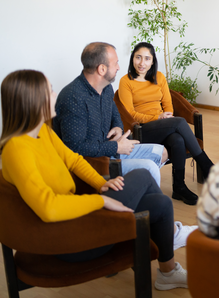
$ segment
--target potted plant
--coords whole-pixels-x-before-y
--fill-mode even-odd
[[[166,78],[171,87],[170,88],[177,91],[175,88],[179,89],[179,86],[185,85],[185,82],[189,84],[188,90],[191,90],[189,95],[187,95],[191,102],[195,102],[196,98],[200,92],[197,89],[197,79],[198,73],[194,81],[190,77],[184,78],[184,74],[187,67],[191,65],[195,61],[200,63],[204,66],[208,66],[208,71],[207,76],[210,82],[209,91],[211,92],[214,84],[218,84],[219,68],[211,65],[211,58],[214,52],[219,49],[213,48],[212,49],[206,48],[195,48],[193,43],[188,44],[181,42],[171,54],[169,47],[168,34],[171,31],[177,33],[177,31],[181,38],[185,36],[185,30],[188,25],[185,21],[182,21],[182,14],[177,9],[176,2],[173,0],[132,0],[128,14],[131,18],[131,19],[127,26],[137,29],[138,33],[134,37],[134,39],[130,46],[134,47],[139,41],[145,41],[149,43],[153,43],[153,37],[157,35],[163,39],[164,60],[166,72]],[[170,55],[175,54],[176,55],[173,60],[173,67],[178,70],[182,70],[181,76],[176,76],[172,77],[172,71]],[[203,61],[198,55],[203,54],[210,54],[210,61],[208,62]],[[178,20],[179,25],[174,25],[173,20]],[[193,94],[195,98],[191,99],[191,94]],[[156,51],[160,49],[156,46]],[[217,88],[216,95],[219,90],[219,88]],[[137,9],[135,9],[137,4]]]
[[[188,66],[192,65],[194,62],[198,62],[202,64],[202,65],[198,72],[196,76],[195,83],[197,79],[199,73],[202,69],[204,67],[208,67],[207,77],[209,78],[209,92],[213,91],[213,86],[219,82],[219,68],[218,66],[214,66],[211,64],[211,60],[213,56],[214,53],[218,50],[219,50],[218,48],[195,48],[193,43],[187,44],[182,42],[176,47],[175,47],[174,51],[176,54],[175,58],[173,60],[173,66],[178,70],[182,70],[181,77],[183,77],[186,70]],[[210,55],[209,61],[205,61],[200,58],[199,55],[201,54]],[[218,93],[219,89],[218,87],[215,92],[215,96]]]
[[[197,96],[202,92],[198,91],[198,88],[196,80],[194,81],[189,77],[181,76],[174,74],[172,74],[172,76],[171,80],[169,80],[168,84],[170,89],[171,89],[178,92],[184,97],[192,104],[196,103],[196,100]]]

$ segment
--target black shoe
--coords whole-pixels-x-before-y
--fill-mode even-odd
[[[196,205],[198,198],[198,196],[187,188],[188,187],[184,184],[185,185],[179,186],[173,185],[173,189],[172,198],[178,200],[182,200],[185,204],[192,205]]]

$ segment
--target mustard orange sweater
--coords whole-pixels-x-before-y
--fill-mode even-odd
[[[128,111],[137,122],[142,123],[146,123],[152,121],[157,120],[159,116],[162,112],[173,112],[173,107],[168,85],[165,77],[162,73],[158,71],[157,74],[157,85],[152,83],[148,81],[142,82],[135,80],[130,80],[128,75],[123,76],[120,81],[119,88],[119,97],[121,101]]]
[[[48,222],[61,221],[76,218],[102,208],[104,204],[103,198],[99,194],[87,195],[75,195],[75,184],[68,170],[75,172],[76,175],[96,189],[99,190],[106,182],[81,156],[67,148],[52,130],[51,130],[44,124],[40,131],[37,139],[25,135],[14,137],[7,142],[3,149],[2,156],[2,168],[3,176],[7,181],[16,186],[21,196],[29,206],[43,221]]]

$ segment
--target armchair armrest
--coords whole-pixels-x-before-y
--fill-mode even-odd
[[[110,159],[109,168],[110,174],[110,178],[112,179],[117,177],[118,176],[122,176],[122,170],[121,159]]]

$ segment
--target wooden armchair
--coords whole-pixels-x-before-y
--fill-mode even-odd
[[[171,94],[174,111],[174,116],[184,117],[188,123],[194,126],[194,133],[202,150],[204,149],[203,140],[203,131],[202,116],[197,109],[190,104],[184,97],[177,92],[170,90],[170,94]],[[121,116],[125,131],[129,129],[133,132],[133,137],[141,142],[142,140],[141,124],[135,121],[133,117],[129,113],[121,102],[119,98],[118,91],[115,92],[114,100]],[[196,164],[197,176],[197,180],[200,184],[204,182],[202,171],[198,164]],[[186,156],[188,158],[192,157],[188,149]]]
[[[151,277],[150,260],[158,258],[158,250],[155,244],[150,240],[149,231],[149,216],[148,212],[142,212],[138,214],[134,214],[126,212],[115,212],[103,209],[91,213],[85,216],[71,220],[61,222],[49,223],[43,222],[25,203],[14,186],[4,180],[0,170],[0,241],[2,244],[3,255],[9,295],[10,298],[19,298],[19,292],[34,286],[43,287],[63,287],[77,284],[115,273],[134,266],[136,298],[151,297]],[[115,244],[113,248],[103,256],[91,261],[74,263],[64,262],[53,255],[60,254],[73,253],[104,246],[110,244]],[[17,250],[14,255],[12,249]]]

